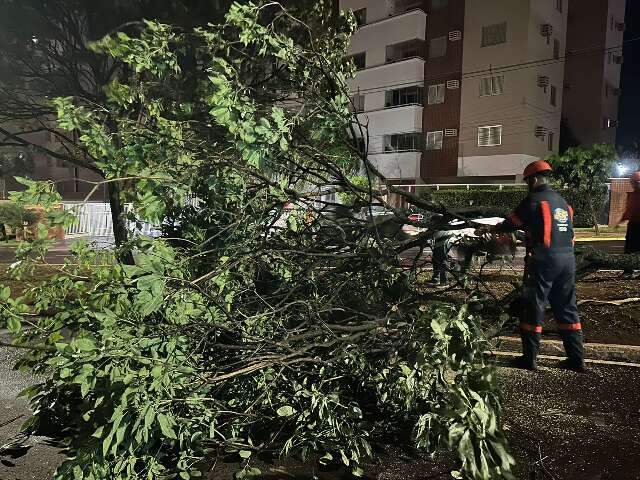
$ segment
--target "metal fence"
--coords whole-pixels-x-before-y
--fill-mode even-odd
[[[95,237],[113,237],[113,225],[109,203],[93,202],[87,202],[83,203],[73,202],[64,202],[63,207],[65,210],[72,211],[77,218],[76,222],[65,230],[65,235],[85,235]],[[159,233],[159,227],[146,223],[141,223],[137,225],[133,222],[128,222],[128,227],[139,234],[149,236],[157,236]],[[129,212],[131,208],[130,204],[125,204],[125,213]]]

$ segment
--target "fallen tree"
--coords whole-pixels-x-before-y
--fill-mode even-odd
[[[304,23],[274,1],[259,6],[234,4],[223,25],[187,30],[147,21],[136,35],[114,34],[92,46],[137,73],[111,82],[104,106],[72,97],[55,99],[59,128],[78,137],[92,158],[99,159],[108,182],[127,182],[132,220],[164,225],[165,239],[138,238],[124,245],[116,258],[135,255],[135,265],[125,265],[80,244],[61,272],[20,299],[2,289],[1,318],[16,336],[15,346],[28,351],[20,365],[48,378],[26,391],[36,411],[31,426],[57,423],[71,453],[56,475],[57,480],[78,479],[190,478],[201,476],[210,457],[225,451],[243,462],[238,479],[259,475],[251,461],[262,453],[319,458],[322,463],[340,462],[361,476],[363,460],[375,455],[375,444],[402,427],[413,431],[413,444],[429,453],[440,447],[455,451],[467,479],[511,478],[512,463],[500,425],[500,406],[494,370],[484,357],[486,344],[478,318],[465,307],[447,304],[416,289],[417,268],[401,264],[411,248],[427,246],[430,231],[409,240],[386,235],[370,213],[372,203],[388,206],[399,224],[408,222],[402,211],[391,209],[385,195],[392,191],[419,208],[446,214],[446,209],[391,185],[369,160],[367,128],[352,111],[346,82],[355,69],[344,59],[354,19],[334,17],[329,5],[318,1]],[[49,242],[42,235],[19,252],[22,259],[12,270],[17,276],[42,259]],[[56,196],[46,199],[36,183],[21,198],[38,195],[53,224],[72,221],[68,212],[55,212]],[[338,192],[352,199],[349,215],[333,200]],[[182,71],[184,58],[199,68]],[[293,204],[293,210],[284,218],[284,206]]]

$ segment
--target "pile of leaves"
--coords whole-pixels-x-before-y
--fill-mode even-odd
[[[354,73],[353,64],[344,60],[355,21],[351,16],[335,17],[329,5],[319,1],[304,22],[275,3],[233,5],[224,24],[187,31],[148,21],[134,34],[115,33],[92,47],[126,64],[120,79],[109,87],[109,103],[98,106],[73,98],[56,98],[59,127],[79,137],[86,151],[109,177],[128,182],[123,200],[132,203],[132,220],[164,225],[164,239],[135,238],[112,256],[78,244],[60,273],[18,299],[2,290],[0,317],[15,335],[15,344],[28,349],[20,365],[48,379],[26,390],[36,411],[30,428],[57,423],[71,454],[56,473],[56,480],[192,478],[201,476],[209,459],[221,452],[236,452],[243,466],[237,478],[258,476],[253,459],[262,452],[342,463],[361,476],[363,462],[375,455],[375,446],[400,428],[412,431],[413,445],[430,453],[441,447],[457,452],[463,474],[472,479],[510,478],[513,463],[500,428],[500,407],[494,369],[482,355],[486,347],[480,319],[465,308],[448,305],[415,288],[417,268],[402,261],[416,248],[428,245],[429,231],[407,241],[383,235],[363,205],[384,204],[393,190],[359,147],[367,129],[351,113],[347,81]],[[12,270],[18,278],[41,260],[50,242],[44,234],[20,251],[22,260]],[[55,193],[43,203],[54,224],[73,222],[69,213],[55,213]],[[409,202],[424,209],[439,209],[425,200],[403,193]],[[20,197],[26,202],[43,193],[35,183]],[[344,207],[334,203],[338,193],[349,200]],[[397,210],[394,215],[398,225],[408,222]],[[284,206],[296,206],[284,219]]]

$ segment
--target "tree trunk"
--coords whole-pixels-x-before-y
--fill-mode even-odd
[[[600,234],[599,228],[599,212],[596,206],[592,201],[591,205],[591,209],[592,221],[594,228],[596,237]]]
[[[123,247],[128,240],[128,231],[126,225],[126,221],[124,207],[120,197],[121,189],[119,182],[109,182],[107,183],[114,235],[114,239],[117,247]],[[125,264],[132,265],[134,264],[133,256],[131,251],[121,251],[118,255],[118,260]]]

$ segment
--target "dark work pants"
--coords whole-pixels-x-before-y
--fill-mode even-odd
[[[524,295],[525,299],[524,308],[521,319],[521,333],[523,348],[523,355],[526,361],[534,362],[538,354],[546,304],[550,303],[564,346],[567,356],[572,363],[583,364],[583,338],[576,300],[575,271],[575,257],[573,252],[556,254],[546,253],[542,255],[535,253],[530,257],[527,267],[528,277],[525,284]]]

